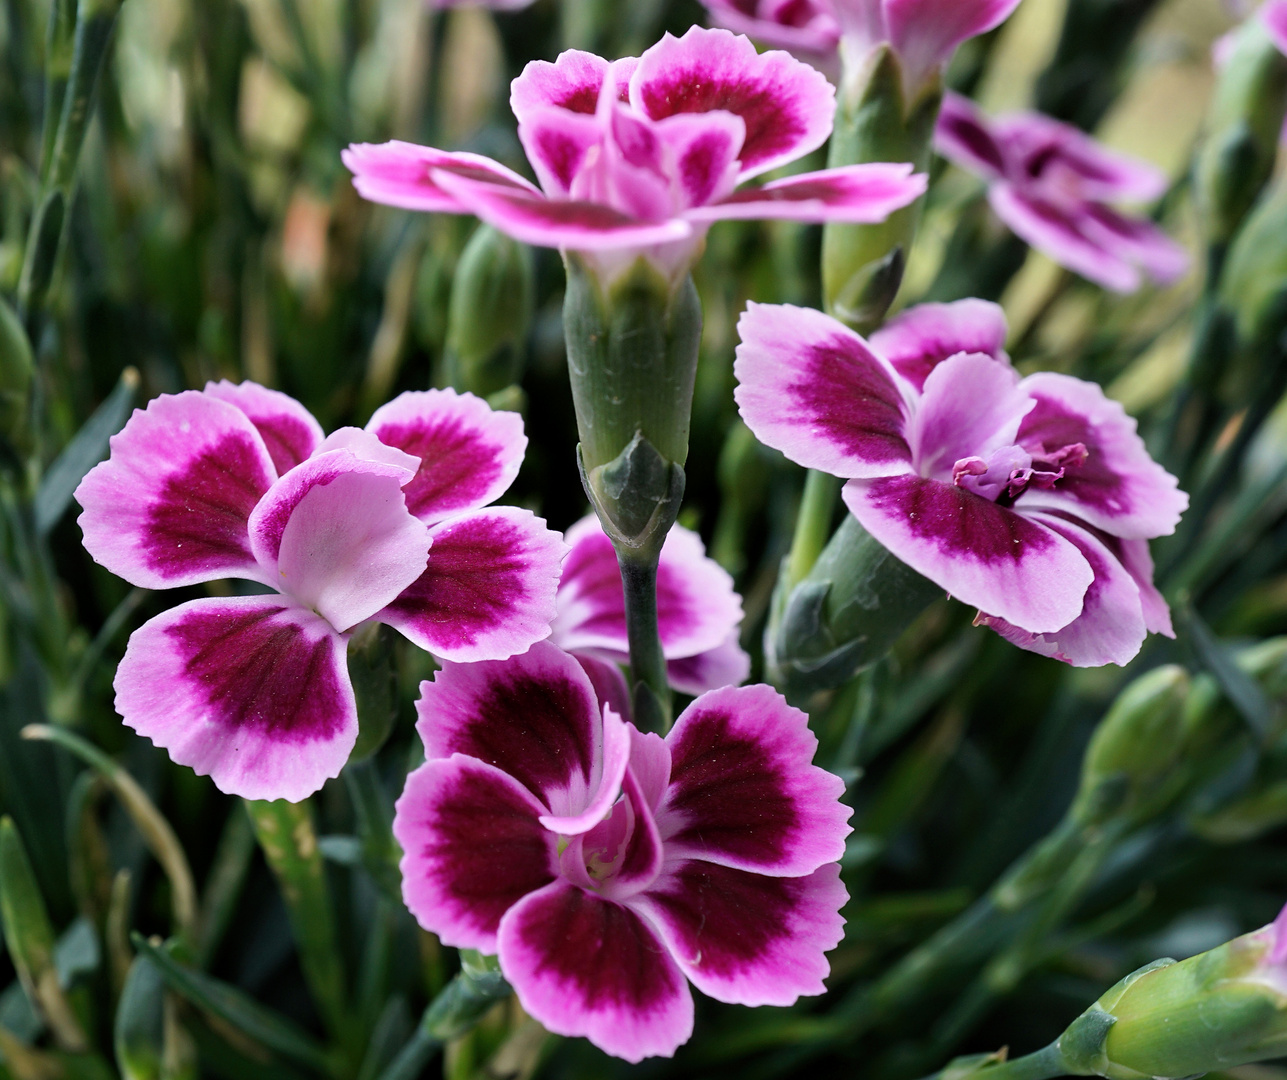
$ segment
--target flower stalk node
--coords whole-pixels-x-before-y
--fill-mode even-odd
[[[587,470],[582,448],[578,446],[578,463],[584,488],[602,524],[618,551],[651,558],[654,564],[669,531],[677,518],[685,488],[685,473],[680,465],[667,461],[640,431],[615,459],[592,470]]]

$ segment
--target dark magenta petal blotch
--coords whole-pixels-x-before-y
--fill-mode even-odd
[[[1038,633],[1057,631],[1077,617],[1094,574],[1076,547],[1041,524],[953,484],[909,475],[871,480],[852,480],[843,491],[844,500],[863,527],[900,559],[962,601]]]
[[[825,863],[838,860],[843,853],[850,809],[838,801],[844,790],[843,781],[811,763],[818,742],[808,728],[806,716],[767,685],[712,690],[684,710],[666,740],[671,756],[670,784],[656,818],[669,856],[686,855],[764,874],[793,876],[810,873]]]
[[[366,428],[384,443],[420,459],[419,471],[405,489],[408,509],[430,525],[458,512],[483,507],[500,497],[517,476],[527,445],[522,418],[515,412],[493,410],[481,398],[449,390],[409,391],[377,409]]]
[[[276,596],[193,600],[156,617],[134,632],[115,676],[116,706],[126,724],[168,751],[173,760],[211,778],[221,791],[253,799],[304,799],[340,772],[355,742],[358,725],[353,693],[347,672],[345,642],[323,619]]]
[[[504,913],[524,896],[555,880],[556,838],[537,821],[544,808],[521,784],[500,770],[477,759],[458,755],[429,761],[409,775],[404,792],[397,802],[393,831],[404,853],[401,863],[404,901],[423,927],[441,938],[444,944],[495,953],[497,928]]]
[[[1008,325],[1003,310],[995,303],[971,298],[948,303],[926,303],[908,309],[892,319],[869,337],[872,350],[885,359],[917,390],[923,390],[926,377],[942,362],[959,353],[983,354],[1008,365],[1009,360],[1004,351]]]
[[[258,431],[280,476],[312,455],[325,438],[319,423],[299,402],[285,394],[248,381],[237,384],[222,380],[207,383],[204,389],[206,395],[232,404],[246,414]]]
[[[839,913],[848,898],[836,862],[825,865],[807,876],[772,877],[697,860],[683,860],[669,867],[638,904],[657,926],[684,973],[703,993],[722,1001],[752,1006],[793,1004],[800,995],[821,995],[830,968],[824,954],[840,943],[845,919]]]
[[[758,54],[749,40],[726,31],[692,27],[681,39],[667,35],[643,54],[629,86],[631,103],[655,121],[681,113],[700,113],[721,110],[737,115],[745,122],[746,134],[740,154],[743,178],[756,175],[799,157],[823,144],[830,133],[835,109],[834,90],[820,73],[781,52]]]
[[[252,556],[248,526],[249,516],[276,478],[276,471],[265,443],[248,416],[237,407],[195,391],[155,398],[145,410],[136,410],[123,430],[111,438],[111,457],[90,471],[75,492],[84,510],[79,519],[86,549],[104,567],[135,585],[147,588],[167,588],[204,582],[230,576],[264,580],[266,576]]]
[[[735,375],[738,381],[735,396],[742,418],[761,441],[780,451],[796,463],[844,477],[895,475],[912,471],[911,451],[903,432],[911,403],[895,371],[854,332],[821,312],[787,305],[750,304],[740,319]]]
[[[495,766],[518,780],[552,812],[564,812],[567,793],[587,795],[603,755],[602,713],[590,681],[574,658],[547,643],[539,643],[523,654],[504,661],[444,665],[432,682],[423,682],[417,706],[418,726],[430,760],[461,753]]]
[[[529,511],[512,507],[499,507],[465,513],[429,529],[431,545],[425,571],[375,617],[399,629],[408,639],[441,659],[460,662],[500,659],[522,652],[548,636],[555,611],[560,568],[566,549],[560,536]]]
[[[499,935],[499,955],[502,972],[517,992],[526,1010],[552,1033],[588,1037],[604,1051],[634,1063],[648,1056],[669,1056],[692,1035],[693,1000],[681,970],[651,926],[630,908],[601,898],[561,880],[525,897],[502,918]]]

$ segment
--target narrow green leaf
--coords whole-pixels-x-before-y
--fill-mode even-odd
[[[163,1073],[164,1013],[165,982],[157,965],[141,954],[134,961],[127,976],[117,1009],[114,1025],[114,1046],[116,1062],[123,1080],[161,1080]]]
[[[1270,735],[1274,724],[1275,708],[1256,680],[1238,666],[1229,652],[1201,618],[1189,601],[1183,601],[1176,607],[1182,638],[1191,649],[1196,659],[1214,678],[1258,740],[1263,743]]]
[[[330,1075],[336,1074],[336,1062],[315,1038],[275,1012],[262,1005],[237,988],[179,962],[170,954],[172,946],[160,947],[134,932],[131,939],[137,951],[156,965],[166,985],[198,1007],[226,1022],[267,1048],[311,1069]]]
[[[54,461],[42,479],[35,498],[34,510],[37,534],[45,537],[62,517],[71,503],[74,492],[86,474],[108,455],[110,437],[119,431],[128,417],[139,382],[139,373],[131,367],[123,371],[115,388]]]
[[[4,938],[15,968],[27,993],[43,1014],[60,1046],[69,1052],[80,1053],[88,1048],[86,1037],[62,989],[54,961],[54,932],[22,841],[11,818],[0,818],[0,912],[3,916]]]

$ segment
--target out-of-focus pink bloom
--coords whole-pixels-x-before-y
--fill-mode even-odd
[[[751,660],[737,642],[743,607],[728,573],[706,554],[699,535],[679,525],[673,526],[661,551],[658,573],[657,600],[659,631],[671,683],[678,690],[692,695],[743,682],[749,673]],[[619,703],[629,698],[618,666],[630,663],[623,588],[615,550],[595,515],[589,515],[570,528],[564,537],[571,550],[565,562],[557,599],[558,611],[550,641],[581,659],[607,701]],[[604,694],[606,686],[614,686],[612,694]]]
[[[1016,8],[1020,0],[702,0],[716,22],[775,47],[784,48],[810,59],[828,58],[840,48],[848,65],[857,69],[872,50],[888,44],[901,59],[905,88],[912,93],[946,65],[960,44],[1001,24]]]
[[[1186,251],[1149,220],[1120,213],[1109,204],[1120,201],[1150,201],[1166,190],[1166,176],[1149,164],[1108,150],[1075,128],[1037,113],[1015,113],[988,119],[962,96],[947,94],[936,127],[935,144],[941,154],[988,181],[988,199],[995,212],[1019,237],[1057,262],[1105,288],[1119,292],[1135,292],[1142,284],[1141,270],[1161,285],[1174,281],[1186,271],[1190,261]]]
[[[1255,16],[1260,22],[1279,51],[1287,55],[1287,0],[1269,0],[1256,11]],[[1236,28],[1218,38],[1213,44],[1211,51],[1212,64],[1218,73],[1223,70],[1231,60],[1236,47],[1240,28]],[[1287,121],[1285,121],[1279,137],[1280,143],[1287,143]]]
[[[1001,351],[1005,321],[996,305],[968,300],[912,309],[866,341],[832,318],[805,308],[751,304],[739,323],[736,396],[742,417],[759,439],[799,464],[845,478],[844,501],[862,526],[898,558],[957,598],[980,609],[979,620],[1021,647],[1082,667],[1130,661],[1150,630],[1172,636],[1168,607],[1154,587],[1147,539],[1172,532],[1188,502],[1175,480],[1150,458],[1132,420],[1094,384],[1056,373],[1037,373],[1021,380]]]
[[[780,51],[758,55],[749,40],[726,31],[694,28],[678,39],[668,35],[639,57],[609,62],[586,52],[566,51],[555,62],[533,61],[512,85],[511,104],[519,122],[518,134],[542,188],[488,158],[396,142],[351,146],[343,155],[358,191],[370,200],[409,209],[474,214],[521,241],[586,253],[607,278],[645,252],[669,276],[686,272],[712,222],[728,218],[781,218],[808,221],[878,222],[924,193],[926,180],[904,164],[869,164],[812,172],[737,191],[741,182],[791,162],[821,145],[831,132],[835,91],[818,72]]]
[[[564,544],[529,511],[506,507],[481,509],[501,495],[516,476],[526,445],[521,418],[454,391],[408,392],[376,411],[366,429],[342,428],[326,438],[317,422],[296,400],[254,384],[225,382],[155,399],[111,440],[111,458],[93,469],[77,489],[85,546],[96,561],[137,586],[157,590],[237,577],[271,587],[275,594],[193,600],[152,619],[133,633],[115,679],[116,706],[127,724],[228,793],[256,799],[303,799],[340,772],[356,740],[358,719],[346,662],[346,643],[356,628],[369,621],[387,622],[421,647],[445,659],[461,661],[507,658],[549,635]]]
[[[460,7],[485,7],[500,11],[517,11],[530,6],[536,0],[429,0],[430,6],[439,9],[444,9]]]
[[[508,661],[446,666],[423,689],[417,708],[428,761],[409,776],[392,828],[403,849],[403,896],[418,921],[446,944],[494,954],[525,1010],[555,1034],[587,1037],[603,1050],[631,1061],[671,1053],[692,1034],[693,1002],[686,980],[717,1000],[748,1005],[789,1005],[803,995],[821,994],[829,967],[824,955],[842,939],[841,907],[847,898],[837,866],[849,828],[841,780],[811,763],[817,744],[803,715],[768,686],[725,688],[702,695],[679,717],[667,738],[642,734],[600,702],[577,660],[545,642]]]

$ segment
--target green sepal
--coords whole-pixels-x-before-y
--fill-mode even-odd
[[[645,556],[658,554],[679,513],[687,479],[681,465],[667,461],[639,431],[618,456],[608,463],[587,471],[581,445],[577,449],[577,463],[583,486],[606,532],[618,550]]]
[[[496,1002],[509,996],[513,991],[502,974],[496,957],[484,955],[473,950],[461,950],[461,970],[435,999],[426,1011],[421,1022],[423,1030],[435,1039],[445,1042],[463,1035],[474,1027],[481,1018]]]

